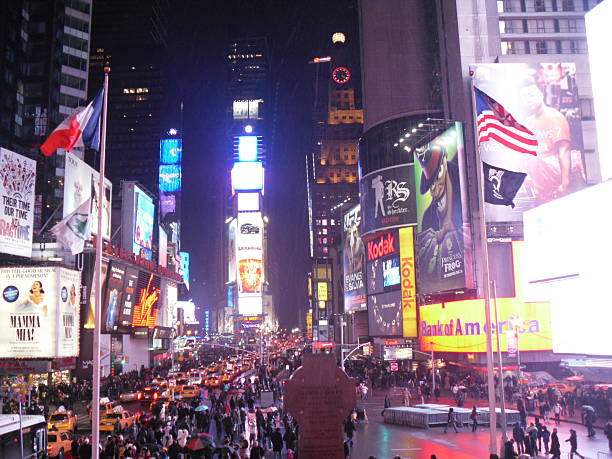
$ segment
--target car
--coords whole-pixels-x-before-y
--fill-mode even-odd
[[[121,402],[128,402],[137,401],[141,400],[143,395],[141,391],[128,391],[123,393],[119,396]]]
[[[154,386],[146,386],[142,391],[142,395],[141,400],[146,401],[157,400],[159,397],[161,392],[159,388]]]
[[[200,389],[193,385],[186,385],[181,388],[180,393],[181,397],[186,398],[194,398],[200,395]]]
[[[66,453],[70,452],[73,439],[72,434],[67,431],[49,431],[47,437],[47,453],[49,457],[56,457],[60,459],[64,458]]]
[[[209,387],[219,387],[220,383],[220,380],[218,375],[211,375],[206,378],[204,382],[204,386]]]
[[[229,383],[233,380],[234,376],[232,372],[225,372],[225,373],[221,375],[221,382],[225,383]]]
[[[130,427],[134,423],[137,418],[136,415],[131,413],[126,410],[116,410],[116,411],[112,413],[106,413],[104,417],[100,419],[100,431],[120,432]]]
[[[119,401],[112,401],[107,397],[101,397],[100,400],[100,417],[106,413],[112,413],[116,408],[121,406]],[[88,412],[90,422],[92,419],[91,403],[87,404],[86,408]]]
[[[49,430],[60,431],[69,431],[76,432],[77,428],[78,418],[76,414],[72,411],[61,410],[57,410],[49,416],[48,427]]]

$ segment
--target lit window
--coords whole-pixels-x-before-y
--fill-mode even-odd
[[[327,226],[327,219],[322,219],[321,223],[323,226]]]

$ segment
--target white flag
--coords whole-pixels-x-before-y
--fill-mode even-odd
[[[90,222],[91,208],[91,197],[84,202],[74,211],[68,215],[49,230],[56,236],[57,241],[62,243],[66,247],[70,249],[73,255],[83,252],[85,241],[91,238]]]

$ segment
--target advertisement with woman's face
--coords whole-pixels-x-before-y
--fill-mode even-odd
[[[484,64],[472,66],[475,86],[497,101],[521,123],[534,133],[538,141],[537,156],[519,154],[494,141],[484,142],[480,147],[481,158],[491,165],[514,171],[527,173],[527,177],[515,199],[516,207],[486,205],[487,221],[522,221],[522,212],[578,190],[587,185],[584,164],[580,106],[575,63],[507,64]]]
[[[0,290],[3,294],[0,298],[0,323],[6,332],[0,335],[0,358],[48,358],[78,355],[78,308],[70,306],[70,292],[74,284],[75,294],[80,285],[80,272],[57,267],[33,267],[0,267]]]

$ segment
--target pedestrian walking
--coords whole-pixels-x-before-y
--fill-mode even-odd
[[[525,433],[523,429],[519,423],[517,422],[514,427],[513,430],[513,437],[517,445],[517,450],[519,454],[524,454],[525,452]]]
[[[558,436],[557,428],[553,428],[553,431],[551,435],[551,443],[550,454],[552,455],[552,459],[560,459],[561,455],[560,444]]]
[[[612,422],[608,421],[604,429],[604,433],[608,440],[609,446],[609,450],[612,451]]]
[[[544,444],[545,450],[545,454],[548,455],[549,453],[549,449],[550,437],[551,435],[546,426],[543,426],[543,429],[541,433],[541,437]]]
[[[354,423],[350,416],[345,420],[344,425],[344,430],[347,437],[347,440],[352,448],[353,445],[353,437],[354,433],[356,430]]]
[[[577,450],[577,435],[575,430],[574,429],[570,429],[570,438],[566,439],[566,442],[569,442],[570,444],[571,449],[570,454],[570,459],[573,459],[574,455],[575,454],[581,458],[584,458],[584,456],[580,454]]]
[[[554,418],[555,420],[556,425],[559,425],[560,423],[560,417],[562,409],[561,405],[558,401],[553,407]]]
[[[478,424],[478,414],[475,406],[474,405],[472,411],[470,415],[470,419],[472,420],[472,432],[476,432]]]
[[[283,440],[280,428],[276,428],[276,430],[272,433],[271,438],[273,449],[275,459],[282,459]]]
[[[456,425],[456,414],[453,409],[454,408],[450,407],[448,413],[447,423],[444,429],[444,432],[446,435],[449,424],[450,426],[451,424],[453,428],[456,433],[458,433],[458,431]]]

